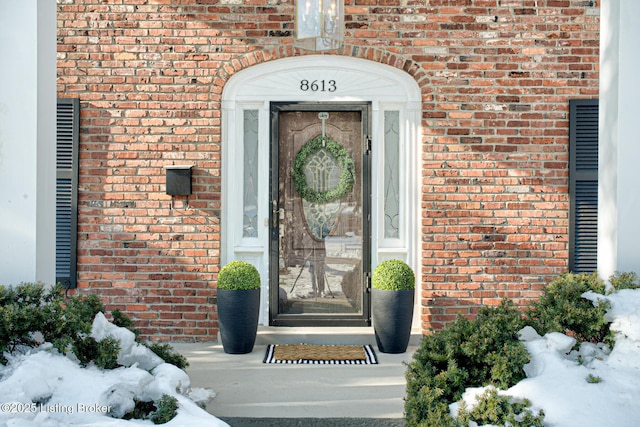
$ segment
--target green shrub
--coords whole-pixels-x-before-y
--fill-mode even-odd
[[[439,427],[460,427],[456,420],[449,415],[449,401],[443,398],[443,389],[435,387],[430,387],[426,386],[418,390],[413,390],[410,394],[408,391],[405,400],[405,418],[407,427],[417,426],[424,427],[438,426]]]
[[[134,402],[134,408],[128,413],[123,416],[122,419],[129,420],[133,419],[150,420],[155,424],[163,424],[168,422],[174,418],[177,414],[178,402],[175,397],[163,394],[160,400],[156,401],[143,401],[135,399]]]
[[[23,284],[13,287],[0,287],[0,352],[11,352],[21,347],[35,347],[44,342],[49,342],[62,354],[73,353],[83,366],[93,363],[102,369],[112,369],[118,367],[117,358],[120,348],[118,341],[112,338],[108,338],[99,342],[90,336],[93,321],[97,313],[105,310],[100,300],[95,294],[84,297],[76,296],[66,299],[63,287],[57,286],[46,288],[40,284]],[[6,359],[2,355],[0,363],[6,363]],[[38,332],[43,336],[37,341]]]
[[[481,309],[476,319],[472,321],[462,317],[438,332],[424,337],[407,370],[407,393],[405,401],[405,412],[408,426],[429,425],[446,425],[451,422],[448,412],[448,404],[459,400],[466,388],[493,385],[499,388],[508,388],[526,377],[523,368],[530,359],[523,343],[519,341],[517,333],[524,325],[524,318],[511,300],[504,300],[498,307],[485,307]]]
[[[153,343],[146,343],[145,345],[157,355],[167,363],[174,365],[182,369],[188,368],[189,364],[186,358],[182,355],[176,352],[170,344],[164,343],[155,342]]]
[[[129,412],[122,416],[122,419],[126,420],[137,419],[149,419],[151,414],[157,409],[154,401],[142,401],[134,398],[134,408]]]
[[[90,334],[94,317],[99,312],[103,312],[104,308],[99,298],[95,295],[66,298],[62,287],[54,287],[47,289],[41,284],[24,284],[14,287],[0,287],[0,352],[11,352],[24,347],[36,347],[44,341],[51,342],[58,351],[64,354],[72,352],[83,367],[92,363],[101,369],[113,369],[119,366],[117,361],[120,350],[120,342],[111,336],[97,342]],[[177,398],[165,394],[158,402],[148,402],[136,400],[134,409],[123,418],[128,419],[135,418],[152,420],[156,425],[165,423],[176,417],[178,406]],[[165,361],[183,369],[189,365],[185,357],[175,352],[168,343],[152,343],[147,346]],[[132,320],[118,310],[114,310],[112,316],[116,325],[130,329],[138,336]],[[37,333],[43,334],[41,340],[36,339]],[[0,363],[7,363],[2,355]]]
[[[609,280],[615,291],[626,289],[636,289],[640,287],[640,282],[638,277],[636,273],[620,273],[616,272],[615,274],[611,276]]]
[[[529,323],[542,335],[551,332],[559,332],[575,336],[579,341],[602,342],[609,333],[609,325],[604,316],[610,305],[607,301],[601,301],[596,305],[591,301],[581,296],[586,292],[591,291],[601,294],[605,293],[605,283],[597,277],[596,272],[590,275],[582,274],[565,273],[557,278],[545,288],[543,295],[532,305],[527,314]]]
[[[0,286],[0,363],[5,364],[6,360],[3,355],[4,352],[11,352],[20,346],[27,346],[32,347],[39,344],[34,337],[34,332],[39,330],[44,318],[42,309],[44,304],[49,303],[53,295],[45,292],[44,286],[33,284],[23,284],[15,287],[6,287]]]
[[[413,271],[410,266],[403,261],[394,259],[382,261],[374,270],[372,277],[372,287],[376,289],[387,290],[412,290],[415,286],[415,276]]]
[[[523,366],[530,360],[525,348],[516,335],[524,325],[531,325],[542,335],[553,331],[575,336],[580,341],[606,341],[610,336],[609,325],[604,316],[610,305],[606,300],[595,304],[581,295],[589,291],[605,295],[605,284],[595,275],[565,273],[548,285],[540,299],[527,309],[523,317],[510,301],[503,301],[499,307],[482,309],[474,321],[462,318],[431,335],[424,337],[407,370],[407,394],[405,400],[405,413],[407,426],[444,426],[467,427],[472,420],[480,425],[530,426],[538,427],[543,425],[544,413],[534,414],[529,407],[529,402],[514,402],[508,397],[498,395],[497,391],[484,393],[476,407],[470,411],[462,404],[455,420],[449,414],[449,404],[459,400],[466,388],[490,385],[505,389],[515,384],[524,378]],[[640,288],[636,273],[617,273],[609,279],[614,290]],[[591,383],[603,381],[600,377],[589,375],[586,380]]]
[[[56,349],[65,355],[70,351],[74,353],[78,359],[87,363],[92,360],[95,355],[95,351],[111,351],[108,344],[96,347],[86,340],[91,331],[93,319],[97,313],[103,310],[103,306],[96,294],[84,298],[80,297],[64,298],[64,288],[57,286],[46,289],[42,284],[22,284],[14,287],[0,287],[0,352],[13,351],[21,346],[34,347],[42,342],[35,339],[38,333],[42,333],[42,341],[51,342]],[[6,363],[5,356],[1,356],[0,363]]]
[[[44,307],[44,318],[40,331],[43,335],[45,341],[51,342],[56,349],[63,354],[67,354],[70,350],[78,359],[86,364],[93,360],[93,354],[82,354],[83,350],[93,348],[82,343],[91,332],[93,319],[97,313],[105,310],[97,295],[90,295],[85,298],[78,296],[65,299],[61,293],[52,303]]]
[[[89,336],[75,341],[73,345],[73,350],[80,362],[82,366],[86,366],[92,361],[96,366],[102,369],[114,369],[120,366],[117,360],[120,349],[119,341],[112,337],[108,337],[98,342],[93,338]]]
[[[227,290],[251,290],[260,288],[260,276],[258,270],[251,264],[245,261],[239,260],[235,260],[225,265],[220,271],[218,277],[218,289]]]
[[[456,418],[459,426],[468,426],[470,421],[474,421],[479,425],[492,425],[518,427],[543,427],[544,414],[541,410],[536,416],[530,408],[530,402],[526,399],[522,402],[516,402],[507,396],[499,395],[496,389],[488,388],[482,395],[478,397],[477,405],[470,411],[462,404]]]
[[[154,424],[163,424],[168,422],[174,418],[177,415],[178,403],[177,399],[175,397],[164,394],[160,400],[156,402],[157,410],[151,414],[150,418]]]

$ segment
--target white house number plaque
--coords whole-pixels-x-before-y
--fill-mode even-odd
[[[304,79],[300,81],[300,90],[304,92],[335,92],[337,89],[337,84],[335,80],[311,80]]]

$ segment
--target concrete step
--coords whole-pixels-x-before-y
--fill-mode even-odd
[[[232,427],[403,427],[406,422],[402,419],[380,418],[252,418],[231,417],[229,418],[220,418]]]
[[[217,395],[206,407],[207,411],[224,420],[232,427],[260,427],[264,426],[285,427],[318,427],[322,426],[333,427],[402,427],[406,386],[405,374],[406,366],[419,345],[422,336],[418,333],[413,334],[406,353],[400,354],[389,354],[378,352],[373,328],[313,328],[260,327],[254,350],[249,354],[231,355],[224,352],[220,343],[175,343],[174,348],[188,359],[190,365],[187,369],[193,388],[202,387],[212,389]],[[267,344],[293,344],[302,342],[329,345],[372,344],[380,362],[376,365],[291,365],[263,364]]]
[[[376,345],[374,327],[276,327],[260,326],[256,340],[256,345],[281,344],[297,344],[301,343],[323,345],[366,345],[364,344]],[[412,332],[409,345],[418,346],[422,337],[418,330]]]

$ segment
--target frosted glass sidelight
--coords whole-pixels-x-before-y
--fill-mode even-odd
[[[249,237],[258,238],[258,233],[257,221],[258,219],[258,206],[257,202],[258,194],[258,110],[244,110],[243,129],[244,170],[243,183],[243,237]]]
[[[385,129],[384,142],[384,238],[399,238],[400,217],[399,212],[400,203],[399,196],[400,192],[399,157],[399,111],[385,111],[384,116],[384,129]]]

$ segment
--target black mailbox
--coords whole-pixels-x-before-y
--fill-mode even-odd
[[[171,196],[182,195],[191,195],[191,172],[192,166],[182,165],[172,165],[170,166],[165,166],[166,172],[166,193]]]

